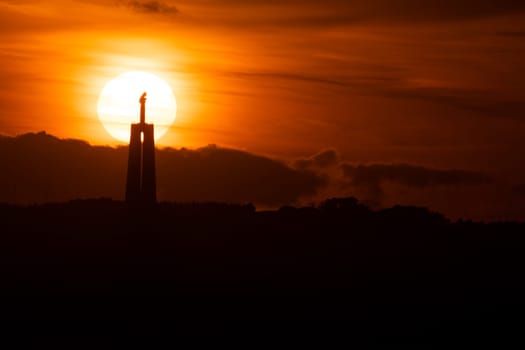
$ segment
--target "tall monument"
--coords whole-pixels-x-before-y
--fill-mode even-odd
[[[126,189],[126,202],[130,204],[139,205],[151,205],[156,203],[156,182],[155,159],[154,128],[154,124],[146,124],[145,119],[146,92],[144,92],[140,98],[140,122],[131,125]]]

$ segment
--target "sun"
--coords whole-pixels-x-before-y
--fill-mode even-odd
[[[139,123],[140,113],[139,97],[145,92],[147,93],[146,114],[146,122],[151,123],[155,125],[155,140],[161,138],[167,131],[169,127],[175,120],[177,106],[175,97],[169,85],[162,79],[155,75],[146,72],[138,71],[131,71],[122,74],[111,80],[104,86],[99,96],[97,109],[99,118],[104,127],[111,136],[120,141],[128,142],[130,138],[130,123]]]

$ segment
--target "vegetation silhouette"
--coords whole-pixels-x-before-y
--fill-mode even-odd
[[[123,202],[106,199],[77,200],[64,203],[27,206],[1,205],[2,229],[0,239],[2,318],[14,328],[19,322],[36,321],[39,333],[52,332],[54,328],[71,329],[75,324],[95,321],[113,332],[129,332],[145,336],[220,334],[236,336],[298,335],[350,335],[374,342],[447,342],[454,336],[484,338],[511,334],[520,327],[523,309],[524,224],[507,222],[488,224],[450,220],[425,208],[399,206],[378,211],[372,211],[354,198],[331,198],[315,207],[286,207],[273,211],[255,211],[255,206],[217,203],[161,203],[146,210],[129,207]]]

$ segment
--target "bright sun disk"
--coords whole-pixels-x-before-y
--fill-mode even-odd
[[[159,77],[149,73],[138,71],[131,71],[122,74],[108,82],[101,91],[98,102],[98,115],[100,120],[109,134],[116,139],[124,142],[128,142],[130,138],[130,124],[139,122],[140,110],[139,98],[145,92],[147,93],[146,112],[146,123],[151,123],[155,125],[155,140],[161,138],[167,131],[169,127],[175,120],[177,106],[175,97],[169,85]]]

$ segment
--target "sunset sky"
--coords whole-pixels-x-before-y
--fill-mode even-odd
[[[523,157],[525,142],[525,2],[517,0],[329,0],[325,1],[219,0],[121,0],[0,0],[0,90],[0,134],[11,136],[43,130],[60,138],[82,139],[93,145],[118,145],[98,120],[96,107],[100,91],[109,80],[124,72],[138,70],[154,73],[170,84],[177,99],[177,117],[172,127],[158,143],[159,147],[196,148],[212,144],[289,161],[307,157],[327,149],[334,150],[338,159],[354,166],[376,164],[406,164],[427,169],[450,169],[482,173],[510,191],[525,184]]]

